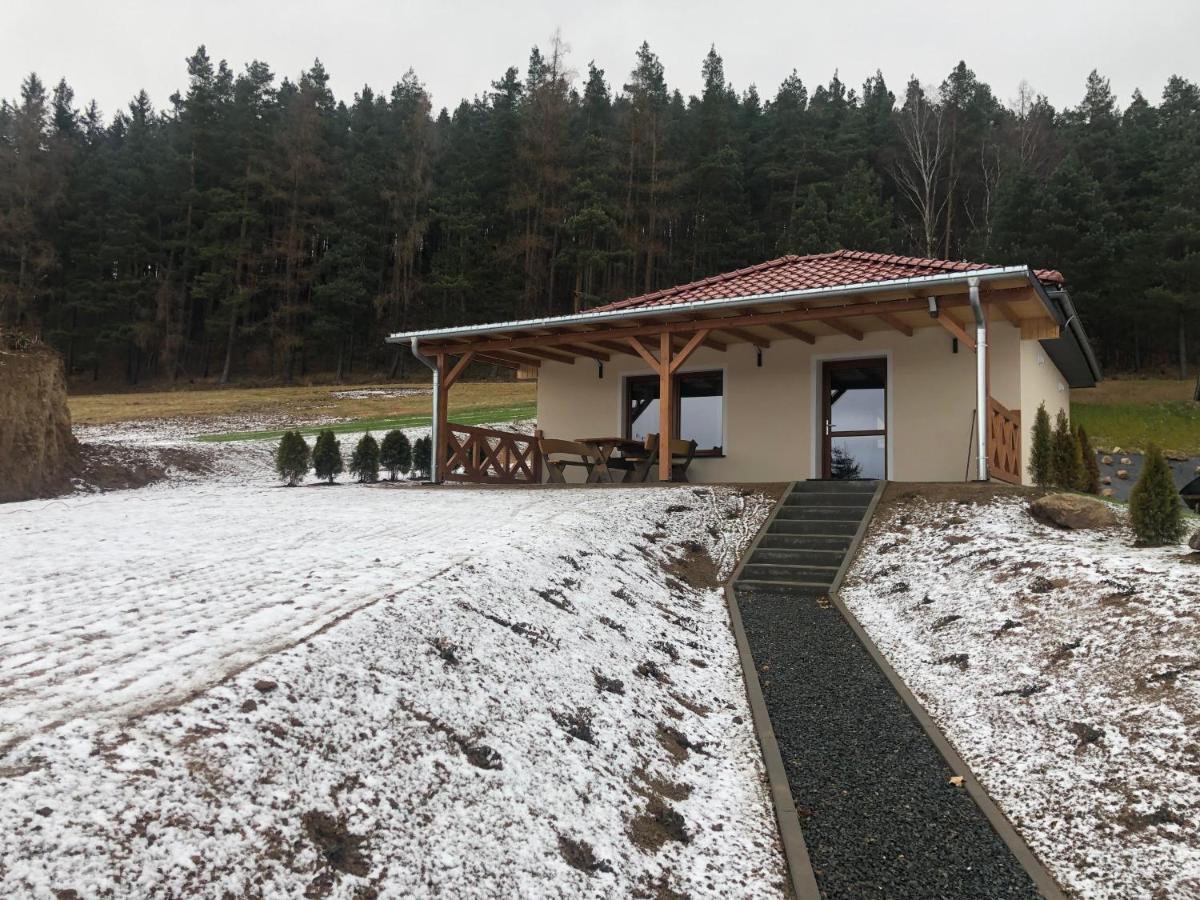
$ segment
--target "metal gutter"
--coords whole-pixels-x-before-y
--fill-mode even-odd
[[[1043,293],[1050,299],[1056,301],[1061,307],[1060,315],[1062,319],[1060,326],[1069,330],[1074,337],[1094,378],[1098,383],[1102,378],[1101,368],[1098,361],[1095,357],[1090,341],[1084,331],[1078,314],[1068,293],[1065,289],[1058,289],[1051,292],[1043,289]]]
[[[1037,287],[1041,284],[1031,269],[1023,265],[983,269],[970,272],[954,272],[908,278],[725,298],[613,310],[587,312],[560,316],[398,333],[389,336],[385,342],[392,343],[424,339],[441,339],[482,335],[517,330],[616,321],[707,310],[735,309],[741,307],[788,301],[833,299],[877,291],[904,289],[918,290],[966,283],[972,277],[982,282],[1023,276]],[[1054,316],[1055,306],[1042,290],[1039,295]]]
[[[441,453],[440,432],[438,410],[438,401],[440,394],[440,370],[434,361],[420,352],[417,338],[413,337],[411,341],[411,352],[416,359],[430,369],[432,373],[432,394],[431,441],[430,478],[434,484],[440,483],[441,467],[440,459]]]
[[[988,452],[989,408],[987,324],[980,299],[978,279],[972,277],[968,279],[970,305],[976,322],[976,360],[977,364],[976,413],[977,477],[978,481],[988,481]]]
[[[793,481],[788,485],[724,584],[725,599],[743,676],[743,682],[751,714],[753,727],[760,746],[780,839],[794,897],[798,900],[820,900],[820,895],[787,776],[761,688],[756,667],[742,621],[733,586],[797,482]]]

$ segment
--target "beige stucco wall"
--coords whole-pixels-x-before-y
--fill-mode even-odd
[[[1037,410],[1040,404],[1044,403],[1052,423],[1061,409],[1070,415],[1070,395],[1066,380],[1037,340],[1021,341],[1020,367],[1021,373],[1020,383],[1021,395],[1020,400],[1022,435],[1022,459],[1023,479],[1026,484],[1032,484],[1028,471],[1028,449],[1031,445],[1031,436]]]
[[[680,371],[723,370],[725,374],[725,457],[695,460],[691,474],[696,481],[767,481],[820,477],[818,435],[820,361],[839,358],[886,357],[889,363],[889,420],[888,477],[900,481],[960,481],[975,474],[972,429],[975,392],[975,354],[963,346],[953,354],[950,337],[942,328],[921,328],[910,338],[893,331],[868,332],[860,342],[845,336],[821,337],[814,346],[795,340],[777,340],[764,353],[763,368],[757,368],[754,347],[737,343],[724,352],[701,348]],[[624,377],[651,373],[642,360],[615,353],[599,379],[595,361],[580,359],[573,365],[545,362],[538,377],[538,425],[548,437],[572,439],[622,434]],[[1023,382],[1027,344],[1011,324],[991,323],[992,394],[1010,409],[1028,402]]]

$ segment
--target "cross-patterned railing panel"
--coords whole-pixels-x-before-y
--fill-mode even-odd
[[[989,398],[988,460],[990,477],[1015,484],[1021,484],[1021,464],[1020,453],[1021,431],[1021,418],[1019,410],[1009,410],[993,398]]]
[[[451,423],[446,423],[443,478],[448,481],[479,483],[541,483],[541,459],[535,436]]]

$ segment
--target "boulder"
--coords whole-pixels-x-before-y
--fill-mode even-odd
[[[1029,512],[1038,521],[1061,528],[1073,530],[1100,529],[1113,527],[1118,524],[1116,514],[1109,505],[1093,498],[1075,494],[1060,493],[1050,495],[1037,499],[1030,504]]]
[[[1129,477],[1129,472],[1125,469],[1119,469],[1116,473],[1116,477],[1123,480],[1127,480]]]
[[[1200,554],[1200,529],[1197,529],[1191,536],[1188,542],[1188,545],[1191,550]]]
[[[1104,487],[1101,491],[1101,496],[1106,497],[1111,497],[1115,496],[1115,492],[1113,488],[1109,487]]]
[[[1105,465],[1113,465],[1114,460],[1112,456],[1107,454],[1101,457],[1101,462]]]
[[[1165,460],[1177,462],[1187,462],[1189,458],[1187,454],[1177,450],[1167,450],[1163,453]]]
[[[1101,483],[1104,485],[1109,485],[1112,483],[1112,479],[1110,476],[1106,475],[1101,478]]]
[[[1126,456],[1120,458],[1121,465],[1127,466],[1132,464],[1132,459]]]

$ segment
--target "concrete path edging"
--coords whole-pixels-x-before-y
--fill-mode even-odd
[[[760,747],[791,887],[796,900],[820,900],[820,894],[792,796],[790,785],[771,723],[755,665],[744,629],[733,585],[781,508],[784,500],[795,485],[794,481],[788,485],[724,584],[725,598],[743,675],[743,679],[754,728]]]
[[[1067,900],[1064,892],[979,782],[969,767],[871,639],[863,627],[841,599],[840,587],[861,546],[887,483],[881,481],[868,507],[861,524],[853,539],[829,592],[830,600],[849,625],[872,660],[885,676],[951,769],[963,777],[964,788],[980,809],[994,830],[1028,874],[1045,900]]]

